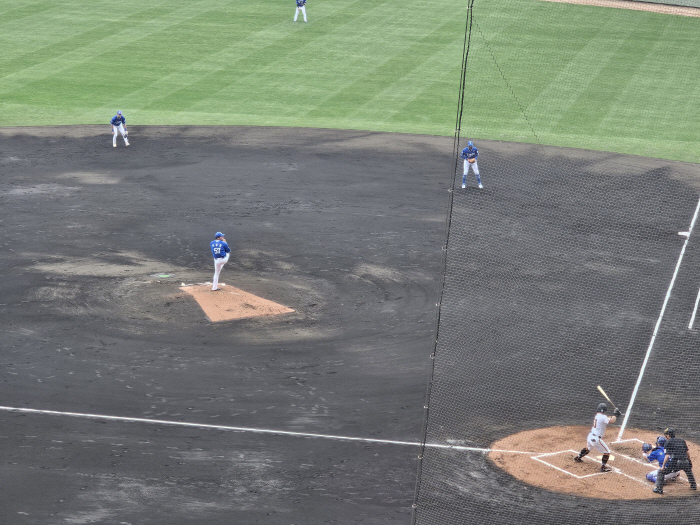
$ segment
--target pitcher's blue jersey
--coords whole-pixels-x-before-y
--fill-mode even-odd
[[[226,254],[230,252],[230,248],[226,242],[217,239],[212,241],[211,241],[210,245],[213,256],[215,259],[220,258],[225,258]]]
[[[471,150],[470,151],[469,147],[465,147],[462,151],[460,157],[464,159],[470,159],[472,158],[476,160],[478,157],[478,150],[476,146],[472,146]]]
[[[119,127],[118,126],[121,124],[125,124],[125,117],[122,115],[115,115],[111,120],[111,125]]]

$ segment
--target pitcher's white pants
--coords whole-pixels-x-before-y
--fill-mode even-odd
[[[218,290],[218,284],[220,273],[224,265],[228,262],[230,253],[227,253],[225,257],[221,258],[215,258],[214,261],[215,272],[213,277],[212,290]]]

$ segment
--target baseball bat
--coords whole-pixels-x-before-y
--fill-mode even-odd
[[[597,388],[600,392],[605,398],[608,402],[610,402],[613,407],[613,408],[617,410],[617,408],[610,398],[608,396],[600,385],[598,385]]]

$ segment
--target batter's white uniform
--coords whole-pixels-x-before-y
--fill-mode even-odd
[[[610,454],[610,449],[603,439],[607,426],[610,422],[611,418],[606,416],[601,412],[600,412],[595,415],[593,425],[587,437],[587,448],[590,450],[596,450],[604,454]]]

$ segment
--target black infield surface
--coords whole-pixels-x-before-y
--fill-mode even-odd
[[[0,128],[0,406],[56,413],[0,410],[0,525],[98,523],[128,525],[331,524],[642,523],[675,513],[675,524],[699,510],[697,497],[684,500],[682,507],[663,499],[645,503],[604,502],[532,489],[497,469],[482,454],[426,448],[419,468],[428,381],[435,364],[427,442],[483,446],[519,430],[557,424],[586,424],[597,401],[595,385],[606,381],[618,397],[628,401],[682,244],[677,232],[689,226],[700,187],[697,165],[550,148],[477,141],[485,190],[452,188],[452,138],[349,131],[269,128],[130,127],[130,146],[113,148],[108,127]],[[672,321],[659,343],[668,351],[678,340],[688,367],[655,362],[648,383],[656,386],[672,373],[684,383],[667,400],[662,386],[640,390],[637,425],[655,428],[698,407],[697,333],[682,328],[700,282],[700,249],[690,236],[679,301],[668,307]],[[220,280],[296,311],[282,316],[211,324],[179,284],[210,281],[213,269],[208,245],[216,231],[225,232],[234,252]],[[641,279],[651,298],[624,292]],[[700,426],[685,425],[684,436],[699,441]],[[652,240],[641,242],[615,244],[615,235]],[[445,261],[446,224],[451,209],[452,227]],[[445,277],[438,345],[438,308]],[[592,198],[607,183],[604,200]],[[412,509],[419,474],[417,508]]]

